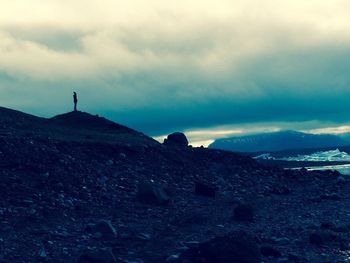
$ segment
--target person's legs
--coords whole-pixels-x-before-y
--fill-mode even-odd
[[[77,111],[77,104],[78,103],[74,102],[74,111]]]

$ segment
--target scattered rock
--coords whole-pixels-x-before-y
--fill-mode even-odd
[[[174,132],[176,133],[169,134],[165,140],[164,138],[164,145],[173,146],[187,147],[188,145],[188,141],[186,137],[183,133],[179,132]]]
[[[264,262],[346,262],[348,252],[340,251],[347,246],[350,231],[349,222],[348,177],[330,172],[310,172],[288,171],[275,167],[265,167],[252,159],[235,153],[214,149],[164,146],[142,134],[122,128],[112,129],[101,127],[98,123],[92,130],[76,126],[72,129],[40,118],[37,124],[19,119],[7,120],[0,108],[0,184],[1,188],[0,217],[1,223],[0,262],[76,262],[84,248],[89,249],[81,255],[81,262],[142,262],[163,263],[169,255],[177,255],[169,259],[175,262],[188,250],[199,252],[210,247],[203,260],[196,254],[192,257],[187,257],[187,262],[224,262],[225,258],[216,255],[235,255],[226,233],[234,229],[242,228],[255,233],[268,247],[258,248],[258,252],[267,255],[278,255],[272,248],[283,254],[278,258],[264,258]],[[257,211],[244,212],[237,208],[235,218],[244,222],[255,219],[255,224],[233,222],[233,211],[237,205],[254,200],[251,204]],[[194,181],[199,181],[206,187],[197,187],[198,194],[217,198],[210,200],[195,194]],[[167,204],[170,198],[175,200],[169,207],[141,204],[136,198],[151,204]],[[330,237],[312,233],[309,245],[309,233],[325,229],[331,233]],[[222,243],[211,238],[219,234],[226,237]],[[97,248],[112,248],[118,257],[112,257],[106,249]],[[82,232],[88,221],[94,223],[87,227],[91,234]],[[119,234],[108,221],[100,222],[101,219],[111,219]],[[227,256],[229,263],[243,260],[232,260],[232,256]],[[269,240],[275,234],[278,238],[273,242]],[[318,203],[312,203],[309,198],[316,198]],[[288,253],[293,253],[298,257],[294,259]],[[279,196],[288,193],[289,189],[293,190],[286,196]],[[89,120],[83,126],[89,126]],[[139,182],[151,182],[145,185]],[[319,221],[328,223],[319,225]]]

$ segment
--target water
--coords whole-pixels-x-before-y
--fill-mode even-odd
[[[252,158],[256,159],[271,160],[293,161],[316,162],[350,162],[350,155],[346,152],[341,151],[338,149],[333,150],[325,151],[320,151],[310,154],[304,155],[300,155],[288,157],[281,157],[277,158],[269,153],[265,153]],[[350,164],[344,164],[340,165],[316,166],[308,167],[305,168],[311,171],[314,170],[334,170],[338,171],[342,174],[346,175],[350,175]],[[299,167],[295,169],[300,169]]]
[[[309,167],[305,168],[311,171],[314,170],[335,170],[341,173],[342,174],[346,175],[350,175],[350,164],[346,164],[342,165],[339,165],[327,166]]]

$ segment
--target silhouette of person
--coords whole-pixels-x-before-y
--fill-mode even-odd
[[[78,100],[77,97],[77,93],[75,92],[73,92],[73,96],[74,106],[74,111],[77,111],[77,104]]]

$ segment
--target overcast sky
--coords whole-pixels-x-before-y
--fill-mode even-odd
[[[179,0],[175,1],[153,0],[44,0],[0,0],[0,105],[42,116],[52,116],[72,109],[72,91],[78,91],[80,110],[100,114],[154,136],[158,136],[174,131],[186,131],[193,141],[200,140],[207,141],[217,137],[263,130],[276,130],[282,128],[305,130],[344,126],[350,124],[350,2],[346,0],[267,0],[261,1],[241,0]]]

